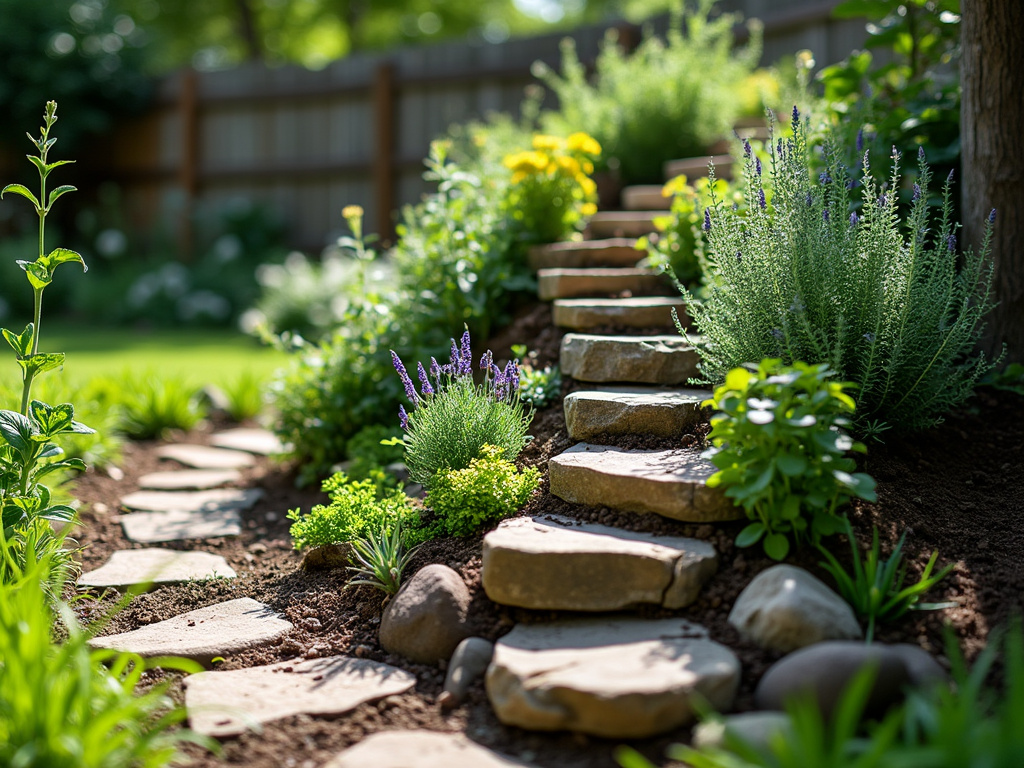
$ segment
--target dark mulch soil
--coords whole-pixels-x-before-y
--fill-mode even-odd
[[[477,683],[467,704],[447,713],[437,705],[445,670],[411,663],[384,653],[376,638],[382,609],[380,594],[364,587],[344,591],[345,576],[340,572],[310,573],[300,570],[300,555],[291,549],[285,512],[325,500],[316,490],[296,490],[294,468],[281,468],[264,459],[246,473],[243,485],[264,488],[267,497],[246,515],[241,537],[167,545],[219,552],[239,573],[238,580],[164,587],[136,598],[112,620],[107,631],[124,631],[227,599],[248,596],[271,604],[296,626],[279,644],[227,658],[220,668],[225,669],[344,653],[397,664],[419,677],[414,692],[366,705],[338,719],[295,717],[270,724],[263,731],[224,741],[220,758],[188,748],[197,766],[245,765],[249,768],[318,768],[341,749],[378,730],[413,728],[464,732],[480,743],[551,768],[613,767],[613,742],[568,733],[538,734],[500,725],[488,706],[482,683]],[[879,503],[855,505],[851,515],[862,547],[870,542],[871,523],[879,525],[886,552],[905,530],[911,572],[920,571],[934,548],[940,552],[939,563],[956,562],[955,571],[929,599],[955,601],[957,607],[914,614],[879,632],[880,641],[917,643],[944,661],[944,627],[948,626],[970,659],[985,646],[988,633],[1024,607],[1024,397],[982,388],[963,410],[932,431],[871,446],[863,468],[878,480]],[[738,708],[750,708],[752,691],[763,671],[779,657],[742,641],[726,621],[729,608],[752,577],[773,563],[753,550],[739,550],[731,544],[741,524],[689,525],[650,516],[624,514],[601,508],[580,509],[547,494],[546,480],[524,514],[556,513],[637,530],[692,536],[713,541],[721,554],[722,566],[697,603],[683,611],[640,610],[644,616],[682,615],[707,626],[713,638],[734,648],[744,665]],[[154,442],[127,446],[121,480],[92,470],[78,482],[75,493],[82,501],[82,562],[87,570],[101,565],[115,549],[130,548],[118,523],[118,498],[136,489],[139,475],[174,464],[153,457]],[[494,640],[518,622],[545,621],[556,614],[498,607],[486,599],[479,583],[481,536],[466,539],[435,541],[419,550],[409,573],[430,562],[446,563],[462,574],[473,596],[471,619],[477,634]],[[538,353],[538,365],[556,362],[561,333],[552,328],[546,305],[526,309],[490,345],[502,357],[511,344],[523,342]],[[536,413],[524,462],[538,467],[569,446],[559,402]],[[666,745],[689,738],[688,728],[631,744],[663,766]],[[828,580],[812,552],[802,551],[790,559]],[[706,428],[680,441],[699,451]],[[85,618],[99,614],[104,606],[86,602],[78,607]],[[179,438],[203,443],[212,427]],[[848,560],[846,544],[837,538],[835,552]]]

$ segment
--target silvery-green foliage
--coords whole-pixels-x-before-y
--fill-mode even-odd
[[[827,138],[817,165],[826,169],[813,181],[808,170],[814,148],[808,145],[804,121],[794,107],[793,137],[772,142],[770,177],[748,149],[744,174],[749,210],[739,213],[716,198],[703,219],[710,269],[706,299],[689,307],[697,331],[706,338],[700,346],[704,378],[717,383],[735,366],[769,357],[827,363],[842,379],[858,383],[858,427],[871,433],[890,427],[906,430],[927,428],[970,395],[978,378],[992,368],[992,363],[973,351],[991,301],[992,266],[988,258],[992,213],[980,253],[957,251],[958,224],[951,220],[952,179],[948,177],[942,188],[943,205],[937,221],[930,221],[927,202],[930,171],[921,150],[912,206],[905,222],[898,216],[895,191],[901,185],[897,154],[891,178],[882,184],[872,176],[867,153],[858,174],[842,165],[840,148]]]

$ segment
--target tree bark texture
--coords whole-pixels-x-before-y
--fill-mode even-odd
[[[998,210],[991,249],[995,268],[995,298],[999,303],[989,320],[985,345],[993,352],[1006,343],[1010,361],[1024,362],[1024,0],[964,0],[962,4],[961,39],[961,68],[962,102],[961,106],[963,245],[978,248],[983,235],[985,221],[993,207]]]

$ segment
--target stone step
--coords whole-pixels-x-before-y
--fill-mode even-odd
[[[655,210],[651,211],[616,211],[598,212],[589,219],[584,235],[587,240],[599,240],[603,238],[637,238],[656,231],[653,221],[654,218],[664,216],[664,210]]]
[[[131,541],[139,543],[155,543],[237,536],[241,534],[242,523],[239,511],[232,509],[216,509],[197,512],[178,510],[151,512],[140,512],[121,516],[120,521],[126,537]]]
[[[173,460],[190,467],[201,469],[238,469],[255,465],[255,458],[250,454],[234,450],[201,445],[171,443],[157,448],[156,455],[160,458]]]
[[[287,449],[281,442],[276,435],[268,430],[256,428],[236,428],[213,434],[210,439],[210,444],[215,447],[245,452],[257,455],[270,455],[282,453]]]
[[[667,181],[681,175],[685,175],[690,183],[697,179],[709,176],[708,165],[713,163],[716,179],[731,180],[734,174],[734,161],[731,155],[723,154],[672,160],[666,162],[664,166],[664,174]]]
[[[729,711],[734,700],[742,667],[732,650],[709,639],[705,627],[680,619],[646,620],[616,617],[603,617],[518,625],[497,641],[494,658],[486,676],[486,691],[496,715],[503,723],[533,730],[569,730],[609,738],[645,738],[692,723],[701,704],[721,712]]]
[[[214,489],[195,491],[158,491],[142,490],[125,495],[120,501],[123,506],[134,511],[155,512],[181,511],[199,513],[219,511],[246,511],[265,496],[263,489],[250,488],[248,489]]]
[[[634,239],[616,237],[602,240],[569,241],[531,247],[528,253],[528,264],[532,270],[567,268],[605,267],[633,267],[646,256],[645,252],[636,249]]]
[[[636,268],[567,268],[563,269],[543,269],[538,271],[538,294],[540,299],[545,301],[563,298],[588,297],[604,296],[626,292],[636,295],[646,295],[665,292],[672,289],[670,281],[662,274],[652,269]]]
[[[238,735],[259,724],[301,714],[338,716],[363,704],[406,692],[416,684],[415,676],[394,666],[366,659],[334,656],[303,661],[287,661],[269,665],[232,670],[203,672],[185,677],[185,702],[191,730],[208,736],[221,737]]]
[[[673,610],[695,602],[703,586],[717,570],[717,553],[711,544],[696,539],[631,532],[603,525],[583,523],[565,517],[550,516],[543,518],[520,517],[504,521],[483,539],[482,584],[489,599],[499,604],[539,610],[615,611],[644,604],[660,605]]]
[[[651,513],[686,522],[714,522],[744,518],[743,510],[733,505],[721,489],[707,488],[706,479],[717,470],[708,460],[701,458],[700,450],[627,450],[609,446],[580,443],[550,459],[548,465],[551,494],[569,502],[591,506],[600,506],[626,512]]]
[[[610,336],[570,333],[563,337],[560,352],[560,366],[563,374],[581,381],[597,383],[623,383],[681,385],[698,376],[699,355],[694,346],[678,334],[651,336]]]
[[[213,659],[270,644],[292,629],[293,625],[268,606],[250,598],[240,598],[208,606],[124,633],[89,639],[89,645],[95,648],[105,648],[136,653],[144,657],[182,656],[209,665]]]
[[[322,768],[412,768],[518,768],[531,768],[531,764],[496,753],[472,741],[461,733],[445,733],[423,730],[410,730],[404,731],[388,730],[372,734],[335,756]]]
[[[663,185],[633,185],[623,188],[621,195],[623,209],[630,211],[668,211],[671,207],[672,197],[663,195]]]
[[[564,398],[564,411],[569,438],[579,441],[587,441],[598,435],[648,435],[660,437],[678,437],[692,432],[693,428],[705,420],[705,413],[700,404],[712,396],[712,391],[697,389],[661,389],[627,386],[618,386],[575,391]]]
[[[237,574],[228,564],[224,557],[206,552],[182,552],[164,549],[117,550],[111,556],[108,562],[99,568],[82,574],[78,580],[78,587],[105,588],[122,588],[148,584],[153,586],[216,578],[235,578]]]
[[[631,328],[674,328],[673,308],[684,326],[690,321],[685,312],[685,303],[681,297],[649,297],[643,296],[627,298],[584,298],[555,300],[553,306],[553,321],[556,326],[576,330],[585,330],[608,326],[615,326]]]
[[[228,484],[241,482],[243,476],[238,470],[232,469],[219,470],[185,469],[179,470],[155,472],[142,476],[139,480],[139,488],[145,490],[177,491],[192,490],[207,490]]]

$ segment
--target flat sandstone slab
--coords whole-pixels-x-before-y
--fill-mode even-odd
[[[286,449],[275,434],[268,430],[256,428],[237,428],[213,434],[210,439],[210,444],[215,447],[261,455],[271,455],[281,453]]]
[[[305,661],[293,661],[229,671],[207,671],[184,678],[186,704],[191,730],[210,736],[221,737],[241,734],[253,725],[300,714],[319,715],[339,715],[365,703],[406,692],[416,684],[415,676],[394,666],[365,659],[336,656]]]
[[[183,490],[206,490],[241,481],[242,477],[241,473],[234,469],[215,470],[192,469],[156,472],[142,476],[139,480],[139,487],[144,490],[178,491]]]
[[[647,384],[682,385],[698,375],[699,354],[693,346],[678,334],[651,336],[609,336],[570,333],[563,337],[560,352],[560,366],[564,374],[580,381],[599,383],[612,382]]]
[[[243,452],[208,446],[188,444],[168,444],[157,449],[156,454],[159,458],[174,460],[187,466],[202,469],[238,469],[255,465],[255,460],[253,456]]]
[[[731,650],[708,639],[705,628],[681,619],[648,620],[602,617],[517,626],[497,641],[494,658],[486,676],[486,690],[494,711],[503,723],[534,730],[573,730],[608,738],[646,738],[687,724],[695,719],[694,705],[699,699],[718,711],[729,711],[739,683],[740,663]]]
[[[623,209],[631,211],[657,210],[662,212],[670,210],[673,196],[663,196],[663,185],[633,185],[623,188],[621,195]]]
[[[174,510],[165,512],[141,512],[121,516],[121,524],[127,538],[137,543],[154,543],[241,535],[241,518],[236,510],[219,510],[196,512]]]
[[[256,504],[265,494],[261,489],[212,489],[199,491],[139,491],[124,496],[121,500],[121,504],[128,509],[150,512],[164,512],[177,511],[199,513],[223,511],[244,511]]]
[[[78,581],[79,587],[106,588],[119,588],[147,584],[160,585],[215,578],[235,578],[237,574],[228,564],[224,557],[206,552],[181,552],[173,550],[151,548],[147,549],[123,550],[114,552],[106,564],[92,571],[82,574]]]
[[[586,441],[598,435],[651,435],[661,437],[677,437],[691,432],[706,417],[700,404],[712,395],[711,391],[695,389],[658,389],[639,387],[620,386],[574,391],[564,398],[564,411],[568,434],[573,440]]]
[[[556,326],[576,330],[585,330],[606,326],[616,326],[632,328],[674,328],[675,324],[672,311],[674,310],[685,327],[688,322],[683,299],[679,297],[652,297],[643,296],[626,298],[593,298],[559,299],[553,303],[553,321]]]
[[[461,734],[441,733],[422,730],[410,731],[386,731],[375,733],[343,751],[327,763],[324,768],[529,768],[529,764],[500,755],[471,741]]]
[[[636,268],[586,268],[584,269],[543,269],[538,272],[538,295],[541,300],[608,295],[629,292],[633,294],[649,294],[661,291],[671,284],[662,274],[650,269]]]
[[[584,236],[590,239],[623,237],[628,238],[637,238],[657,230],[653,223],[654,218],[664,216],[664,210],[652,211],[616,211],[598,212],[589,219]]]
[[[292,624],[281,617],[268,606],[250,598],[240,598],[205,607],[125,633],[90,639],[89,644],[95,648],[108,648],[136,653],[144,657],[167,656],[179,656],[193,659],[207,665],[215,658],[263,646],[272,643],[292,628]]]
[[[624,238],[612,238],[603,240],[569,241],[533,247],[528,250],[528,265],[535,270],[556,268],[613,267],[633,267],[647,254],[635,248],[635,240]]]
[[[662,605],[673,609],[685,607],[696,600],[702,587],[717,569],[717,552],[711,544],[693,538],[660,536],[576,521],[566,517],[550,516],[542,518],[521,517],[504,521],[483,539],[482,583],[488,598],[499,604],[542,610],[613,611],[644,604]]]
[[[580,443],[550,459],[548,467],[551,493],[569,502],[639,513],[654,513],[665,517],[688,522],[713,522],[744,518],[743,511],[731,502],[720,489],[707,488],[706,479],[717,470],[695,450],[625,450],[609,446]]]

